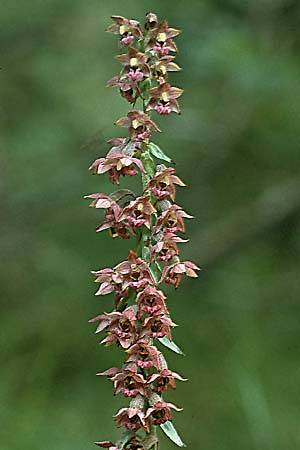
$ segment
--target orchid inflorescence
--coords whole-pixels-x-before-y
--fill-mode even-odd
[[[177,186],[185,186],[175,173],[175,168],[155,163],[157,159],[171,163],[171,159],[155,144],[151,142],[152,134],[161,131],[151,117],[153,110],[160,115],[167,115],[172,112],[181,113],[177,99],[183,93],[182,89],[169,85],[168,72],[181,70],[174,61],[177,48],[173,40],[181,31],[170,27],[166,21],[159,22],[155,13],[147,13],[144,29],[137,21],[118,16],[112,16],[113,24],[106,30],[118,35],[120,44],[127,51],[116,57],[122,66],[121,73],[108,81],[107,85],[118,88],[122,96],[131,104],[133,109],[117,121],[117,125],[128,129],[129,137],[114,138],[108,141],[111,148],[106,156],[95,160],[89,169],[96,174],[107,174],[112,183],[119,184],[121,176],[134,176],[141,174],[143,190],[139,197],[127,189],[120,189],[111,194],[97,193],[85,196],[92,200],[90,206],[104,210],[104,221],[96,228],[98,232],[108,230],[112,237],[124,239],[136,238],[136,249],[130,251],[127,260],[121,262],[114,267],[102,269],[92,272],[99,287],[96,295],[114,294],[114,310],[97,316],[89,321],[97,324],[96,333],[106,331],[106,337],[100,342],[106,345],[116,344],[125,351],[125,361],[122,368],[111,368],[99,374],[108,377],[113,383],[115,393],[130,399],[129,406],[119,410],[115,416],[116,424],[125,429],[122,438],[115,444],[109,441],[96,442],[97,446],[114,450],[141,450],[158,449],[159,443],[156,430],[158,425],[179,447],[184,445],[172,423],[173,410],[180,411],[176,406],[164,400],[163,396],[165,392],[176,387],[176,380],[187,381],[178,374],[170,370],[162,353],[157,346],[158,342],[177,353],[182,352],[172,339],[172,330],[176,324],[170,318],[165,295],[160,288],[160,284],[174,285],[176,289],[184,276],[197,277],[198,267],[190,261],[180,261],[178,244],[188,242],[177,234],[185,232],[185,219],[192,218],[181,207],[174,203]],[[141,103],[141,109],[135,109],[137,102]]]

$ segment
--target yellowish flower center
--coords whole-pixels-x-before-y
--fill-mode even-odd
[[[165,42],[167,38],[167,37],[166,33],[162,32],[158,34],[157,39],[159,42]]]
[[[163,92],[161,95],[161,98],[164,102],[168,102],[169,101],[169,97],[167,92]]]
[[[136,67],[138,64],[138,59],[136,58],[131,58],[130,61],[130,66],[132,67]]]
[[[136,119],[135,118],[132,122],[132,126],[135,130],[136,129],[140,126],[140,122]]]
[[[121,161],[122,160],[119,160],[116,167],[119,172],[122,168],[123,166],[123,165]]]
[[[119,29],[119,33],[122,35],[128,31],[129,31],[129,28],[125,25],[121,25]]]

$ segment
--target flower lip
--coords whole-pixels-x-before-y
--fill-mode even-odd
[[[119,410],[115,417],[116,421],[119,426],[124,426],[127,430],[132,431],[136,431],[141,428],[148,429],[146,421],[144,412],[140,410],[137,408],[130,407],[128,408],[123,408]]]
[[[172,409],[176,410],[177,411],[182,411],[182,409],[177,407],[171,403],[164,402],[163,400],[160,400],[147,410],[145,418],[146,417],[147,418],[151,417],[154,425],[160,425],[172,419]]]

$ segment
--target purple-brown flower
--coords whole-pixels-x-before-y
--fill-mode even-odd
[[[152,88],[149,92],[151,97],[149,102],[147,106],[147,111],[154,109],[161,115],[167,115],[173,112],[180,113],[180,108],[178,103],[176,99],[182,95],[183,91],[182,89],[176,87],[172,87],[169,83],[164,83],[156,87]]]
[[[141,336],[147,336],[154,339],[159,338],[166,337],[170,340],[172,340],[172,336],[171,329],[172,327],[176,326],[168,316],[164,315],[165,316],[159,316],[149,317],[144,320],[142,329]]]
[[[148,394],[147,386],[149,383],[149,381],[145,380],[143,376],[137,372],[137,368],[135,364],[127,364],[123,369],[113,368],[108,369],[104,372],[99,373],[96,375],[106,376],[113,381],[114,385],[115,394],[121,393],[126,397],[135,397],[139,395],[146,397]]]
[[[185,212],[180,206],[173,204],[168,209],[164,211],[158,219],[155,229],[156,233],[162,230],[167,231],[170,233],[175,233],[178,231],[185,232],[185,228],[184,219],[186,218],[190,219],[194,217]]]
[[[164,168],[161,170],[157,171],[148,184],[148,189],[160,200],[167,199],[165,198],[170,198],[174,201],[176,193],[176,185],[185,186],[185,185],[179,177],[175,175],[175,169],[170,167],[168,168]]]
[[[118,236],[124,239],[129,239],[130,235],[134,234],[133,230],[125,224],[119,220],[122,212],[122,208],[109,196],[102,193],[96,193],[89,195],[85,196],[85,198],[89,198],[93,200],[89,205],[98,209],[106,209],[104,221],[101,225],[96,228],[97,233],[98,232],[109,229],[113,238]]]
[[[140,339],[137,343],[131,346],[127,351],[128,355],[127,362],[131,362],[135,363],[139,367],[144,369],[148,369],[153,368],[160,369],[161,367],[160,354],[155,346],[150,345],[148,339]]]
[[[130,47],[127,53],[116,56],[116,58],[124,67],[124,73],[128,81],[132,87],[136,87],[137,83],[142,81],[150,75],[150,68],[148,64],[148,57],[144,53],[140,52],[134,48]]]
[[[121,175],[135,176],[138,172],[136,168],[138,168],[141,172],[145,171],[142,163],[139,159],[128,156],[120,152],[115,151],[113,152],[109,152],[107,156],[103,158],[96,159],[90,167],[90,168],[94,173],[101,174],[108,172],[110,181],[113,183],[119,184],[119,179]]]
[[[156,211],[150,200],[150,195],[143,195],[145,196],[139,197],[135,200],[131,201],[128,206],[125,207],[120,215],[119,220],[128,223],[129,227],[138,228],[144,225],[150,229],[151,223],[151,217]]]
[[[182,411],[182,409],[177,407],[173,404],[162,401],[158,401],[151,407],[147,410],[146,415],[145,414],[146,419],[151,418],[153,424],[156,425],[160,425],[172,419],[172,409],[176,410],[177,411]]]
[[[140,25],[138,21],[126,18],[122,16],[115,16],[115,15],[110,17],[112,18],[114,23],[108,27],[106,31],[111,32],[115,34],[120,35],[120,43],[125,46],[131,45],[135,38],[143,38],[143,33],[141,29]]]
[[[121,95],[130,103],[134,103],[136,99],[135,95],[134,94],[134,87],[132,82],[128,79],[126,75],[117,75],[108,80],[106,86],[109,87],[117,87],[119,90]]]
[[[128,256],[128,260],[122,262],[115,267],[115,271],[122,277],[123,289],[131,288],[135,290],[143,289],[148,285],[155,285],[155,281],[150,271],[147,263],[141,258],[137,257],[137,255],[134,251],[130,251]]]
[[[168,55],[170,51],[175,52],[177,51],[177,47],[173,40],[173,38],[179,35],[181,31],[177,29],[169,27],[168,22],[165,20],[159,24],[155,27],[150,30],[150,38],[149,42],[146,47],[146,51],[151,51],[159,57],[163,56]]]
[[[100,286],[98,290],[95,295],[105,295],[111,293],[115,291],[120,291],[122,287],[122,279],[121,275],[117,273],[114,269],[109,268],[105,268],[97,271],[92,271],[92,274],[96,277],[95,280],[96,283],[100,283]]]
[[[122,426],[131,431],[135,431],[141,428],[148,429],[144,412],[141,410],[137,408],[131,407],[127,408],[123,408],[119,410],[115,417],[118,426]]]
[[[136,290],[144,289],[148,285],[155,285],[155,281],[150,271],[147,263],[143,259],[139,258],[135,252],[129,251],[128,260],[123,261],[113,268],[107,268],[91,272],[96,277],[95,282],[100,283],[100,286],[95,295],[105,295],[114,292],[117,294],[117,298],[119,299],[126,295],[129,288]]]
[[[185,381],[187,381],[187,379],[181,377],[179,374],[168,369],[164,369],[159,373],[155,373],[150,376],[148,380],[148,384],[154,385],[153,386],[154,391],[160,394],[161,393],[166,391],[170,389],[175,389],[176,387],[176,380]]]
[[[105,214],[104,222],[96,228],[96,231],[99,232],[104,230],[109,229],[112,237],[119,237],[123,239],[129,239],[131,235],[135,234],[133,229],[123,222],[122,223],[119,219],[122,212],[122,209],[119,207],[114,206],[114,207],[108,209]]]
[[[139,394],[145,397],[147,394],[147,382],[141,374],[137,373],[137,369],[125,368],[114,376],[112,380],[114,384],[115,394],[122,393],[123,396],[128,397],[135,397]]]
[[[188,277],[197,278],[198,276],[195,271],[201,269],[190,261],[180,262],[180,261],[165,267],[163,270],[162,275],[160,282],[164,282],[168,284],[173,284],[176,289],[179,285],[184,275],[187,275]]]
[[[156,244],[151,247],[151,260],[155,257],[157,258],[157,261],[169,261],[175,256],[179,255],[179,249],[177,245],[179,243],[186,243],[188,240],[180,238],[180,237],[173,233],[166,231],[160,237]]]
[[[170,55],[166,55],[155,61],[153,63],[151,66],[154,75],[160,84],[166,83],[165,82],[165,78],[168,72],[173,72],[182,70],[181,69],[174,61],[175,57]]]
[[[95,322],[99,322],[96,332],[97,333],[107,329],[108,333],[107,337],[100,342],[107,345],[111,345],[114,343],[118,343],[124,348],[128,348],[135,341],[136,329],[136,315],[135,311],[133,307],[127,307],[122,313],[117,311],[110,313],[105,313],[94,318],[89,321],[91,323]]]
[[[148,285],[142,292],[138,293],[136,300],[138,305],[138,317],[141,318],[145,314],[153,316],[162,315],[167,313],[167,308],[165,302],[165,295],[154,287]]]
[[[151,119],[148,115],[141,111],[133,110],[128,113],[126,117],[121,117],[115,124],[123,127],[127,127],[131,136],[134,140],[139,142],[143,141],[147,139],[151,136],[151,130],[157,131],[161,131],[157,125]]]

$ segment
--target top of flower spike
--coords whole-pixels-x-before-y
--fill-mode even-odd
[[[158,23],[158,18],[156,14],[151,12],[150,12],[146,14],[146,18],[145,27],[147,29],[151,29],[156,27]]]

